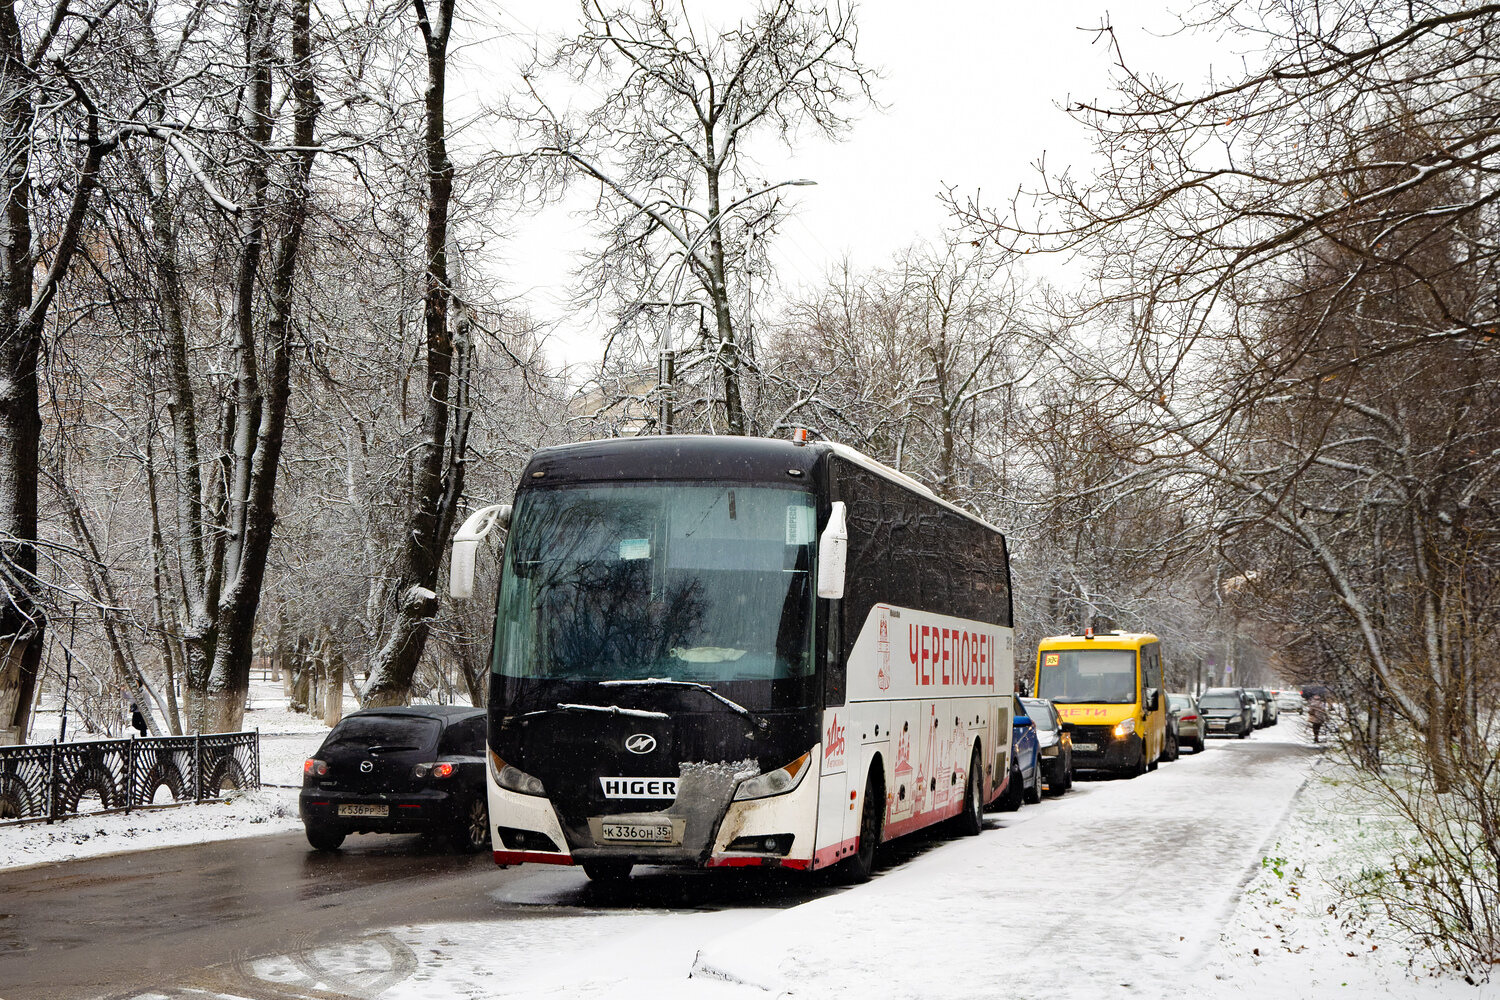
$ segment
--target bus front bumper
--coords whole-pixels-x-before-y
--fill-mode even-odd
[[[560,816],[549,799],[504,789],[487,773],[486,777],[494,861],[500,865],[531,863],[571,865],[602,861],[671,866],[812,868],[819,777],[815,764],[794,789],[782,794],[747,800],[732,800],[732,786],[722,798],[706,796],[680,808],[674,803],[662,812],[631,815],[672,823],[674,843],[606,842],[601,835],[604,819],[619,821],[626,816],[590,817],[574,823]]]

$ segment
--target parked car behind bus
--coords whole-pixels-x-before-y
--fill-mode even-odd
[[[1233,736],[1247,739],[1255,727],[1254,700],[1243,688],[1210,688],[1199,697],[1200,713],[1207,723],[1207,736]]]
[[[1279,708],[1276,700],[1269,690],[1262,688],[1248,689],[1249,693],[1258,701],[1261,707],[1261,713],[1260,728],[1266,728],[1277,724],[1279,715]]]
[[[1195,753],[1201,753],[1205,748],[1205,740],[1206,730],[1197,699],[1187,694],[1172,693],[1168,695],[1169,710],[1176,716],[1179,746],[1193,749]]]
[[[1063,732],[1060,719],[1052,703],[1044,699],[1022,698],[1022,702],[1037,731],[1042,765],[1042,774],[1046,792],[1054,796],[1061,795],[1071,787],[1073,779],[1072,748],[1070,734]]]
[[[1095,632],[1087,628],[1083,634],[1046,637],[1039,643],[1032,691],[1039,697],[1050,699],[1056,706],[1065,730],[1072,736],[1075,767],[1081,770],[1107,770],[1132,776],[1154,769],[1167,751],[1167,714],[1162,681],[1161,651],[1158,637],[1148,633]]]
[[[1026,709],[1019,697],[1012,694],[1014,705],[1012,719],[1013,739],[1011,768],[1008,786],[996,801],[998,808],[1004,811],[1017,811],[1023,802],[1033,804],[1040,802],[1043,782],[1042,763],[1037,725],[1026,713]]]

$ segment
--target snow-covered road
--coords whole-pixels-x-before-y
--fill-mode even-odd
[[[599,897],[575,869],[526,868],[490,892],[495,921],[393,926],[349,941],[244,959],[138,997],[172,996],[359,997],[413,1000],[440,997],[607,997],[611,1000],[776,996],[864,998],[1202,996],[1208,956],[1306,778],[1311,751],[1288,727],[1258,733],[1253,740],[1218,743],[1136,780],[1079,782],[1069,795],[1011,814],[993,814],[980,838],[903,844],[873,883],[848,890],[808,888],[794,880],[647,871],[632,881],[628,896]]]

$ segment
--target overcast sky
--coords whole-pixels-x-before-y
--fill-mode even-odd
[[[946,184],[998,204],[1035,176],[1034,164],[1045,153],[1049,168],[1089,169],[1085,136],[1059,108],[1070,99],[1100,98],[1108,89],[1113,54],[1091,29],[1106,20],[1114,26],[1129,60],[1181,79],[1201,80],[1213,40],[1167,36],[1176,23],[1165,4],[1128,0],[965,0],[921,5],[895,0],[867,0],[858,5],[859,55],[883,73],[875,92],[885,111],[866,110],[842,143],[809,138],[789,152],[769,138],[755,152],[769,180],[809,177],[819,186],[792,190],[798,207],[777,237],[773,255],[782,284],[792,287],[813,285],[846,252],[861,267],[877,266],[917,238],[935,238],[951,224],[938,196]],[[514,222],[510,236],[490,247],[489,266],[510,292],[521,295],[533,313],[558,324],[549,346],[553,359],[572,364],[598,357],[598,334],[585,318],[570,316],[564,303],[573,250],[588,240],[588,221],[574,212],[555,209]],[[484,45],[467,52],[472,64],[464,75],[481,91],[513,85],[520,46],[577,25],[577,4],[552,0],[506,2],[499,20],[512,37],[503,56]],[[689,12],[723,24],[754,8],[754,4],[727,0],[688,0]]]

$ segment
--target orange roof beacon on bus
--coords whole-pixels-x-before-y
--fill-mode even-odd
[[[1075,766],[1081,770],[1106,770],[1132,775],[1155,769],[1165,750],[1167,705],[1163,689],[1159,638],[1151,633],[1096,632],[1087,628],[1083,634],[1046,637],[1039,643],[1033,689],[1036,696],[1054,701],[1066,733],[1071,733]]]

